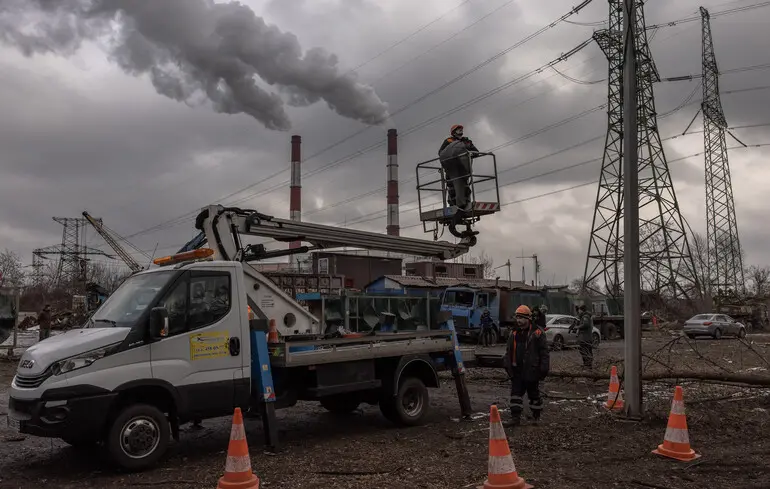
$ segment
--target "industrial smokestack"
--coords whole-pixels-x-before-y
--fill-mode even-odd
[[[301,136],[294,134],[291,138],[291,173],[290,196],[290,221],[301,222]],[[302,245],[300,241],[292,241],[289,246],[290,249],[298,248]]]
[[[399,215],[399,195],[398,182],[397,129],[389,129],[387,133],[387,229],[387,235],[400,236]]]

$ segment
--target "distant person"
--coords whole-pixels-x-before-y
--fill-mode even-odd
[[[51,332],[51,308],[50,304],[46,304],[43,308],[38,315],[37,319],[39,327],[39,341],[42,341],[50,336]]]
[[[482,346],[494,346],[494,342],[492,341],[494,336],[494,322],[491,316],[489,309],[485,307],[483,312],[480,317],[481,335],[481,342]]]
[[[464,129],[462,125],[453,125],[450,130],[450,137],[444,140],[438,152],[441,164],[445,172],[448,196],[447,203],[451,206],[455,206],[459,209],[467,212],[472,209],[471,192],[469,186],[469,180],[472,165],[471,160],[479,151],[470,139],[463,135]]]
[[[585,305],[579,305],[578,312],[579,323],[577,328],[578,332],[579,351],[582,358],[583,368],[592,369],[593,355],[592,349],[593,345],[593,320],[592,316],[587,310]]]
[[[511,392],[510,399],[511,421],[506,425],[513,427],[520,425],[523,408],[523,397],[526,392],[529,399],[529,405],[535,425],[539,422],[543,407],[543,402],[540,392],[540,382],[547,377],[550,367],[550,355],[546,335],[542,329],[533,324],[531,311],[526,305],[522,305],[517,308],[515,313],[516,325],[508,338],[504,360],[504,366],[511,379]]]
[[[545,330],[546,324],[546,318],[547,308],[544,304],[539,307],[535,306],[532,311],[533,315],[533,323],[541,329]]]

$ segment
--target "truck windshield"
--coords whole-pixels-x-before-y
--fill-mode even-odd
[[[473,306],[475,293],[471,291],[453,290],[447,290],[445,294],[444,301],[444,305],[451,306],[458,306],[469,307]]]
[[[174,270],[165,271],[135,275],[127,279],[113,294],[109,296],[99,309],[94,313],[89,323],[90,327],[131,327],[143,313],[159,292],[174,275]]]

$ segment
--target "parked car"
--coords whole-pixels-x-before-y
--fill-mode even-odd
[[[567,346],[574,346],[578,344],[577,336],[578,334],[577,327],[579,326],[580,320],[576,317],[568,315],[556,314],[547,314],[545,331],[547,340],[552,349],[559,350]],[[592,334],[593,340],[593,346],[599,346],[601,339],[600,330],[594,325]]]
[[[723,335],[736,336],[739,338],[745,337],[747,332],[745,325],[724,314],[719,314],[710,313],[696,315],[686,321],[683,327],[683,331],[689,338],[693,339],[699,336],[710,336],[716,339],[720,339]]]

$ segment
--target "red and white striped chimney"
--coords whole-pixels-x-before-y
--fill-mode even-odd
[[[387,231],[387,235],[400,236],[399,215],[399,195],[398,172],[398,153],[397,146],[398,138],[396,129],[389,129],[387,133]]]
[[[291,138],[291,173],[290,196],[290,220],[300,222],[301,220],[301,136],[294,134]],[[289,248],[292,249],[300,247],[302,242],[294,241],[290,243]]]

